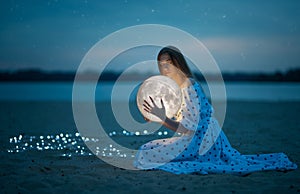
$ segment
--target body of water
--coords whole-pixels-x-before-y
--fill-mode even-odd
[[[2,82],[0,85],[0,92],[1,90],[0,100],[27,101],[72,101],[72,96],[73,82]],[[227,100],[265,101],[300,101],[300,83],[269,83],[261,82],[263,83],[253,82],[229,82],[225,84]],[[114,86],[114,82],[102,82],[95,88],[95,101],[110,101],[112,96],[114,100],[124,101],[135,100],[136,93],[141,82],[126,82],[118,83],[118,90],[114,90],[113,95],[112,94],[112,89]],[[91,93],[91,88],[94,89],[90,82],[83,82],[78,85],[82,91],[79,99],[84,100],[89,99],[87,95]],[[209,97],[209,90],[206,84],[201,84],[205,92]],[[218,87],[221,85],[214,82],[214,86]]]

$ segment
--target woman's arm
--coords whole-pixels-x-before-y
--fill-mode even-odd
[[[173,120],[167,117],[166,118],[162,123],[164,126],[170,129],[175,132],[182,133],[186,133],[191,131],[192,130],[186,129],[184,126],[183,127],[181,123]]]
[[[175,132],[184,133],[190,132],[192,130],[187,129],[179,122],[175,121],[171,119],[166,116],[166,112],[164,104],[161,98],[161,102],[162,108],[159,108],[155,103],[153,99],[149,96],[150,99],[153,105],[152,107],[145,99],[143,105],[146,112],[153,114],[158,117],[162,120],[161,124]]]

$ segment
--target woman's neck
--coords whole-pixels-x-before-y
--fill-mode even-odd
[[[180,88],[184,88],[190,85],[189,80],[188,82],[189,79],[185,76],[178,76],[176,80],[176,81]]]

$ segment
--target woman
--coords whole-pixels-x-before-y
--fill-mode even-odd
[[[220,127],[217,121],[213,116],[213,109],[204,94],[199,84],[195,81],[184,57],[177,48],[171,46],[161,49],[157,58],[160,73],[171,78],[180,86],[183,97],[181,107],[177,114],[172,118],[166,117],[164,104],[162,100],[160,109],[150,96],[149,101],[144,100],[144,110],[155,115],[161,119],[164,126],[182,135],[180,136],[164,139],[155,140],[141,146],[137,154],[134,164],[137,169],[159,169],[178,174],[182,174],[197,173],[201,174],[220,173],[227,173],[241,175],[245,175],[255,171],[270,170],[279,170],[283,171],[296,169],[297,165],[291,162],[286,155],[282,153],[249,155],[242,155],[232,147]]]

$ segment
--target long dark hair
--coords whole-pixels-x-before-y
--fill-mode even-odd
[[[168,54],[170,57],[175,67],[176,67],[182,71],[187,77],[193,78],[193,74],[191,73],[190,68],[189,68],[187,63],[183,55],[178,48],[177,48],[173,46],[169,46],[162,48],[158,54],[157,59],[158,63],[160,60],[161,55],[166,54]]]

